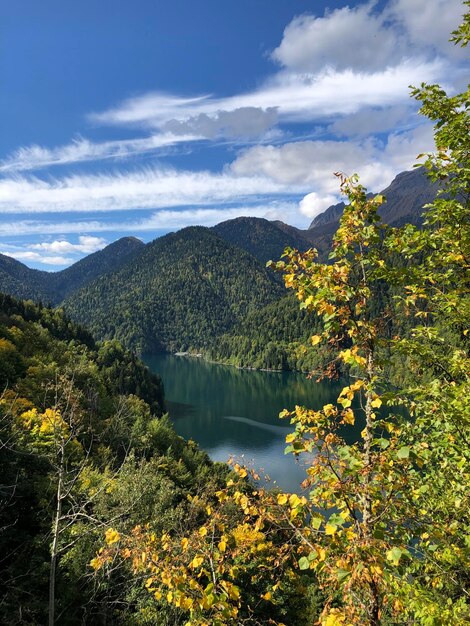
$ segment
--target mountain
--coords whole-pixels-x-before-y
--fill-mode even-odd
[[[233,245],[245,250],[264,263],[270,260],[278,260],[286,247],[307,250],[311,245],[301,231],[287,225],[285,231],[281,226],[282,222],[273,222],[262,218],[248,217],[240,217],[217,224],[213,229],[218,235]]]
[[[393,226],[399,226],[405,223],[412,223],[418,225],[422,223],[423,206],[433,201],[439,189],[439,184],[431,181],[427,175],[425,168],[418,168],[413,170],[403,172],[397,175],[390,185],[380,193],[388,199],[381,209],[380,213],[384,221]]]
[[[425,168],[419,168],[399,173],[389,186],[379,193],[386,197],[386,202],[381,208],[379,212],[386,223],[396,226],[405,222],[419,224],[424,205],[433,201],[439,188],[438,184],[431,181],[427,175]],[[340,218],[345,206],[344,201],[331,206],[313,220],[309,227],[310,231],[327,226],[336,225]]]
[[[118,338],[127,346],[139,351],[195,349],[219,353],[222,359],[231,350],[244,361],[246,351],[250,359],[258,355],[256,362],[294,362],[290,347],[280,357],[265,359],[261,343],[254,349],[251,329],[265,324],[266,315],[259,313],[262,308],[277,302],[284,292],[279,275],[265,268],[266,261],[279,259],[286,246],[303,250],[315,246],[323,257],[328,253],[344,204],[339,202],[314,219],[309,229],[302,230],[281,222],[257,218],[243,217],[223,222],[212,228],[192,227],[162,237],[146,245],[134,237],[125,237],[60,272],[50,273],[30,269],[16,260],[0,255],[0,290],[15,296],[63,305],[74,319],[88,325],[97,338]],[[422,168],[399,174],[382,193],[388,199],[381,211],[384,221],[394,225],[410,222],[419,224],[423,205],[433,200],[438,186],[430,182]],[[291,323],[280,303],[276,331],[289,332],[289,328],[299,326],[290,340],[294,343],[303,336],[304,328],[297,319]],[[224,347],[215,345],[224,334]],[[241,349],[240,337],[249,338],[241,343],[247,348]],[[242,326],[245,319],[250,319],[249,326]]]
[[[145,248],[145,244],[140,240],[134,237],[123,237],[100,250],[85,257],[71,266],[61,271],[54,274],[53,287],[55,296],[54,303],[60,302],[68,295],[95,279],[109,272],[117,270],[137,255]]]
[[[101,250],[89,255],[66,269],[56,272],[49,272],[31,269],[22,263],[5,255],[0,255],[0,291],[24,299],[30,299],[58,305],[67,295],[103,274],[117,269],[141,251],[146,245],[135,237],[124,237],[107,246]]]
[[[345,207],[346,206],[344,202],[339,203],[331,206],[323,212],[316,216],[310,225],[309,230],[334,223],[337,223],[341,217]]]
[[[144,250],[119,270],[101,277],[70,295],[63,303],[66,311],[76,320],[84,324],[99,338],[117,338],[127,346],[142,352],[162,349],[183,350],[190,348],[202,349],[217,337],[228,331],[249,313],[278,299],[285,292],[271,271],[264,267],[251,255],[225,241],[212,230],[204,227],[190,227],[157,239],[146,245]]]
[[[30,299],[38,301],[48,301],[50,298],[50,286],[47,280],[48,272],[30,269],[22,263],[6,255],[0,254],[0,291],[17,297],[23,299]]]

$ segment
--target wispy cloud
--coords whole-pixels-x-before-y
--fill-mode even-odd
[[[262,176],[235,176],[230,173],[195,172],[166,169],[149,168],[141,170],[84,176],[74,176],[45,180],[34,177],[17,177],[0,180],[0,209],[4,214],[79,212],[163,208],[187,205],[215,204],[253,198],[268,194],[285,194],[290,192],[286,185]]]
[[[442,60],[435,59],[430,61],[405,59],[396,66],[383,68],[372,73],[348,68],[338,71],[327,67],[317,74],[306,73],[278,72],[258,90],[221,99],[206,96],[190,100],[160,93],[152,93],[126,100],[116,107],[100,113],[91,114],[91,119],[96,123],[121,126],[139,126],[152,129],[164,127],[171,120],[183,121],[189,129],[201,115],[215,120],[221,117],[221,112],[247,111],[253,116],[256,110],[261,111],[276,109],[280,122],[310,122],[334,116],[354,113],[364,106],[382,107],[409,101],[408,85],[425,81],[434,81],[443,74],[445,65]]]
[[[52,148],[48,148],[36,145],[21,147],[0,163],[0,172],[4,173],[39,169],[56,165],[67,165],[90,161],[95,161],[107,159],[121,159],[156,151],[181,143],[200,140],[202,137],[180,133],[176,135],[171,133],[162,133],[143,138],[124,140],[115,140],[103,142],[93,142],[83,138],[75,139],[69,144]]]
[[[165,231],[182,228],[191,225],[212,226],[222,221],[243,216],[263,217],[271,220],[279,219],[303,226],[303,219],[299,220],[298,206],[296,202],[282,201],[273,201],[256,204],[222,208],[193,208],[176,210],[172,209],[155,211],[148,216],[139,219],[131,218],[116,220],[89,220],[67,221],[21,220],[15,222],[14,229],[15,235],[38,235],[68,234],[90,232],[136,233]],[[13,229],[10,224],[0,223],[0,236],[4,237],[11,236]],[[30,247],[43,246],[43,244],[34,244]],[[9,254],[13,253],[9,245]]]
[[[278,146],[262,145],[249,148],[242,153],[222,173],[181,171],[172,169],[158,168],[84,176],[74,176],[45,180],[34,177],[16,177],[0,180],[0,209],[3,214],[79,213],[148,210],[195,207],[215,207],[222,211],[236,203],[247,205],[246,211],[248,215],[252,204],[266,204],[276,199],[280,202],[315,192],[318,198],[317,207],[323,205],[339,192],[333,172],[340,170],[348,174],[358,171],[364,183],[375,191],[385,187],[397,173],[412,166],[418,153],[432,149],[432,128],[424,125],[410,131],[390,134],[386,141],[368,138],[348,141],[316,140],[293,142]],[[184,214],[179,210],[174,213],[180,220]],[[312,202],[302,204],[305,213],[305,206],[314,207]]]

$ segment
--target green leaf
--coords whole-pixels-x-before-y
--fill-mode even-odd
[[[339,568],[335,570],[335,574],[337,578],[340,583],[345,580],[345,579],[351,575],[351,573],[350,571]]]
[[[399,564],[400,559],[403,553],[403,552],[400,548],[396,547],[393,548],[387,552],[386,556],[387,560],[391,561],[393,565],[394,565],[398,566]]]
[[[405,459],[409,458],[410,450],[411,449],[407,446],[404,446],[398,450],[397,457],[400,459]]]
[[[301,557],[298,563],[300,570],[306,570],[310,569],[310,563],[307,557]]]

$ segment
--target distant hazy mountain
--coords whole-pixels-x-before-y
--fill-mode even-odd
[[[423,167],[403,172],[397,175],[390,185],[379,193],[386,197],[386,203],[382,206],[380,213],[384,221],[392,226],[403,222],[420,223],[423,206],[435,198],[438,188],[437,183],[433,183],[427,176]],[[308,230],[310,230],[335,223],[336,224],[341,216],[345,206],[344,202],[331,206],[313,220]]]
[[[270,260],[275,260],[279,259],[285,248],[290,247],[302,250],[308,249],[311,245],[301,231],[280,222],[273,222],[262,218],[248,217],[241,217],[220,223],[212,228],[218,235],[230,243],[245,250],[264,263]]]
[[[141,241],[133,237],[124,237],[101,250],[89,255],[66,269],[56,272],[49,272],[31,269],[22,263],[8,256],[0,255],[0,291],[24,299],[40,300],[44,303],[58,304],[70,293],[101,275],[119,268],[126,262],[141,251],[145,246]]]
[[[344,201],[339,203],[331,206],[323,212],[316,216],[310,225],[309,230],[319,227],[338,222],[344,210],[345,206]]]
[[[76,320],[84,324],[99,338],[115,337],[125,344],[141,352],[159,349],[181,350],[191,347],[203,348],[220,335],[228,331],[251,312],[279,298],[285,292],[275,279],[273,273],[265,268],[255,257],[222,239],[211,229],[200,227],[190,227],[162,237],[146,245],[143,251],[119,270],[101,277],[70,295],[64,302],[65,310]]]

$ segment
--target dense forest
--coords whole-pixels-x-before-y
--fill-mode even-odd
[[[155,240],[137,257],[118,271],[104,277],[77,291],[64,301],[64,307],[71,316],[87,326],[97,336],[103,338],[115,337],[137,351],[204,349],[215,338],[228,331],[248,314],[278,299],[284,290],[273,274],[248,253],[227,243],[207,228],[191,227]]]
[[[192,442],[186,442],[177,436],[164,413],[163,389],[160,379],[115,340],[97,344],[89,333],[69,320],[61,311],[45,308],[4,295],[0,296],[0,382],[3,392],[0,398],[1,429],[0,470],[0,552],[2,556],[0,615],[1,624],[156,624],[183,623],[184,611],[165,600],[156,602],[133,576],[125,560],[115,564],[111,575],[97,581],[90,564],[99,549],[104,531],[110,523],[124,535],[132,536],[132,529],[151,520],[152,533],[172,533],[198,526],[211,502],[217,504],[216,491],[224,488],[229,471],[226,465],[215,464]],[[303,596],[305,587],[312,584],[312,576],[301,573],[291,578],[275,614],[291,623],[307,624],[316,609],[316,586],[312,590],[307,610]],[[245,576],[241,583],[248,595],[256,597],[260,582]],[[261,622],[273,613],[269,603],[264,602],[254,610]],[[271,551],[286,538],[276,530]],[[242,479],[240,488],[249,493],[249,485]],[[243,519],[235,509],[232,522]]]
[[[210,360],[247,368],[279,370],[295,370],[307,372],[320,368],[328,358],[328,351],[315,349],[309,343],[310,335],[321,327],[321,321],[299,308],[295,298],[289,295],[247,315],[230,333],[222,334],[204,354]]]

